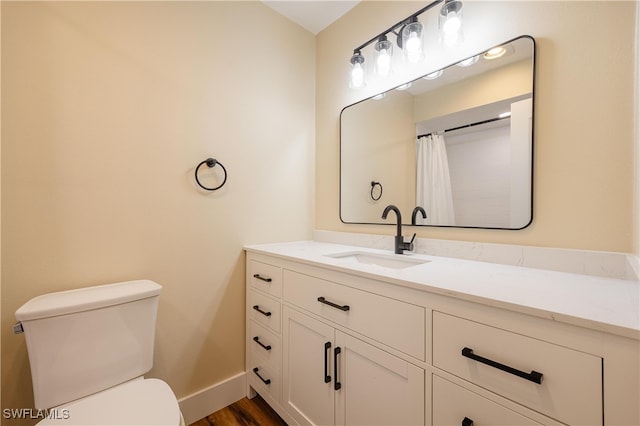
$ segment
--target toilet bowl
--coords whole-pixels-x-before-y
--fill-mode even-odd
[[[138,280],[46,294],[30,300],[17,310],[15,316],[19,322],[13,330],[24,332],[31,370],[35,407],[45,413],[38,425],[137,425],[174,426],[185,425],[176,397],[167,383],[157,378],[143,378],[153,365],[155,330],[158,303],[161,285],[148,280]]]
[[[38,423],[39,426],[60,425],[68,426],[73,425],[95,426],[102,425],[138,425],[171,426],[184,426],[185,424],[176,399],[168,384],[161,380],[152,378],[147,379],[139,378],[67,404],[49,410],[49,416]]]

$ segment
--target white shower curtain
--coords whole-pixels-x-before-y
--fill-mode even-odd
[[[423,220],[419,214],[417,224],[448,225],[455,225],[455,220],[448,161],[443,134],[431,134],[419,138],[416,145],[417,157],[417,192],[416,197],[417,205],[423,207],[427,213],[428,218]]]

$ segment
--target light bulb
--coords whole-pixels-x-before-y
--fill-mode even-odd
[[[461,25],[461,20],[458,16],[456,12],[452,11],[453,12],[448,13],[443,28],[444,33],[448,36],[451,35],[456,35],[460,29]]]
[[[354,64],[354,65],[351,71],[351,87],[354,88],[360,88],[364,86],[364,70],[361,65],[362,64],[357,63],[359,64]]]
[[[365,59],[359,51],[355,51],[353,55],[350,60],[351,67],[349,73],[349,87],[356,89],[362,88],[366,85],[365,76],[365,72],[364,65]]]
[[[381,50],[376,62],[378,74],[382,76],[388,76],[390,72],[391,66],[391,58],[385,49]]]
[[[387,40],[386,36],[382,36],[379,41],[375,44],[374,48],[374,52],[375,70],[378,75],[384,77],[389,76],[391,73],[392,58],[393,44]]]
[[[423,25],[418,21],[414,21],[404,26],[402,30],[402,44],[405,60],[411,63],[419,63],[423,58]]]
[[[412,31],[410,34],[409,38],[406,43],[406,48],[408,51],[413,53],[419,51],[420,47],[420,41],[416,32]]]

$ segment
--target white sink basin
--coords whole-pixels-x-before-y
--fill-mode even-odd
[[[430,262],[429,260],[414,258],[405,255],[393,254],[381,254],[356,251],[352,251],[348,252],[345,252],[327,255],[326,256],[342,260],[349,263],[376,265],[382,267],[394,269],[402,269],[419,265]]]

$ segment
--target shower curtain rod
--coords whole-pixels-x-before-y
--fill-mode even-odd
[[[506,116],[508,117],[498,117],[481,121],[460,126],[457,127],[444,130],[443,132],[448,132],[465,128],[471,127],[501,120],[510,118],[510,116]],[[418,135],[417,137],[418,139],[422,137],[425,137],[438,132],[431,132],[426,134]]]

